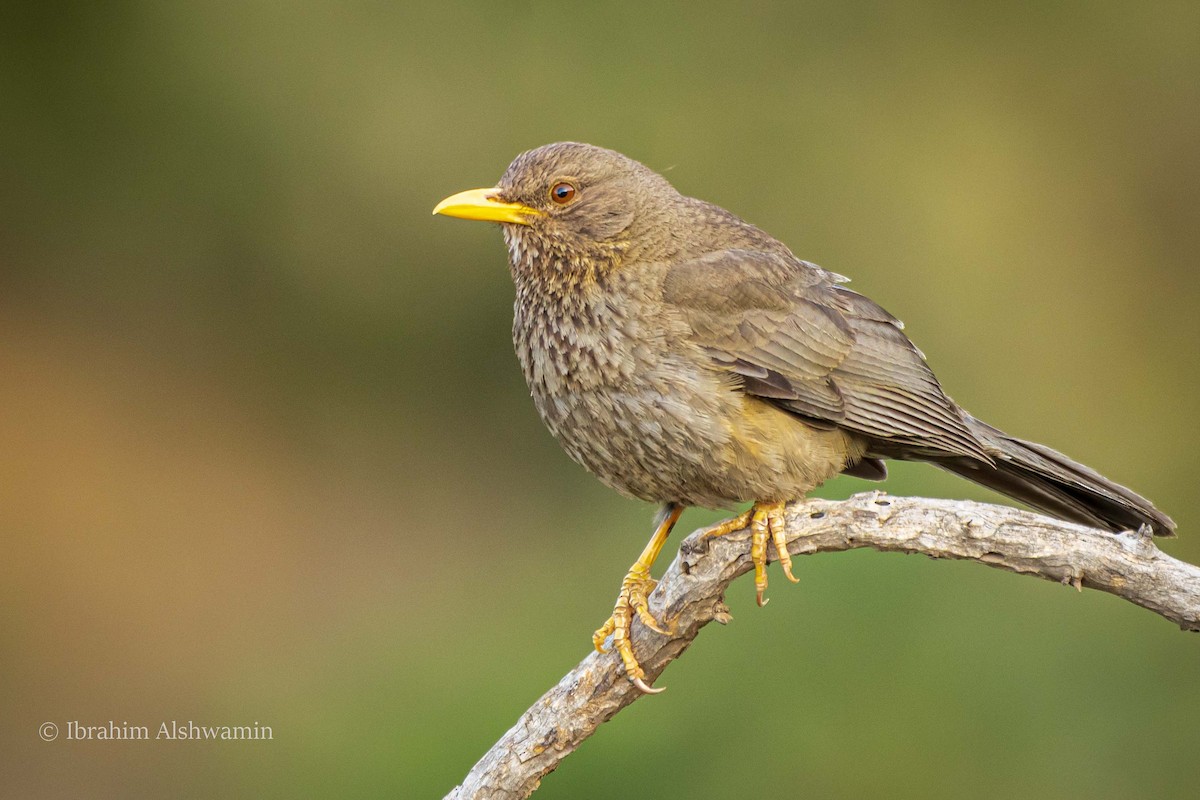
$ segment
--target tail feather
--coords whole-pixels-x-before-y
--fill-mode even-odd
[[[943,468],[1060,518],[1112,531],[1135,530],[1148,524],[1156,536],[1175,536],[1175,522],[1145,498],[1060,453],[1042,445],[1012,437],[985,423],[967,416],[968,427],[994,457],[994,466],[980,461],[960,458],[936,462]]]

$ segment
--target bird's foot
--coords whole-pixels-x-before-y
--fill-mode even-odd
[[[719,524],[705,533],[705,538],[709,538],[726,535],[749,527],[751,532],[751,557],[754,564],[756,596],[759,607],[766,605],[764,594],[768,584],[766,569],[768,539],[774,544],[778,559],[788,580],[794,583],[798,582],[792,571],[792,560],[786,546],[784,512],[785,502],[758,502],[748,511],[736,517]]]
[[[634,655],[631,642],[631,626],[635,614],[648,628],[665,635],[669,635],[669,631],[663,629],[648,610],[648,598],[658,583],[650,576],[648,566],[639,561],[635,563],[623,581],[612,616],[593,635],[593,644],[598,652],[608,652],[604,645],[608,636],[612,634],[614,647],[621,658],[629,679],[642,691],[648,693],[657,693],[664,690],[651,688],[645,681],[645,673]]]
[[[664,689],[652,689],[645,681],[645,673],[634,655],[631,639],[631,628],[635,614],[648,628],[665,635],[671,634],[660,626],[648,609],[648,599],[658,582],[650,577],[650,569],[683,510],[682,505],[670,501],[661,507],[656,518],[655,531],[651,539],[624,579],[611,617],[593,634],[593,643],[596,651],[607,652],[604,643],[610,634],[630,681],[645,693],[658,693]]]

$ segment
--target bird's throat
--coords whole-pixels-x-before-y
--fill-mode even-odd
[[[503,232],[509,255],[509,262],[514,281],[520,288],[523,283],[537,284],[532,288],[554,295],[589,290],[602,283],[620,266],[625,247],[619,242],[590,242],[582,247],[580,242],[548,232],[517,225],[503,225]]]

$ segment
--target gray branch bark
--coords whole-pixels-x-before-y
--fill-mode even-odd
[[[922,553],[935,558],[971,559],[993,567],[1111,593],[1157,613],[1186,630],[1200,631],[1200,568],[1161,553],[1146,533],[1112,534],[1009,507],[962,501],[891,497],[874,491],[839,502],[808,500],[787,507],[788,549],[794,556],[867,547],[889,552]],[[446,800],[527,798],[542,780],[602,724],[643,695],[626,680],[618,656],[593,652],[540,698],[480,760]],[[654,617],[674,626],[672,635],[660,635],[634,622],[634,649],[651,682],[687,648],[706,624],[731,618],[722,598],[731,581],[751,570],[747,532],[704,541],[699,530],[686,538],[649,601]]]

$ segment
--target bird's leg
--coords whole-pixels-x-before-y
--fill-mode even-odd
[[[634,656],[631,641],[631,627],[634,614],[648,627],[660,633],[667,634],[650,613],[648,607],[648,598],[657,583],[650,575],[650,569],[661,550],[684,507],[675,503],[667,503],[662,506],[656,517],[655,533],[624,579],[611,617],[593,634],[593,642],[597,651],[605,653],[604,642],[611,633],[616,650],[622,659],[628,678],[645,693],[657,693],[663,689],[653,689],[645,683],[645,674]]]
[[[736,517],[719,524],[705,533],[706,538],[726,535],[749,527],[751,531],[751,556],[755,570],[756,599],[760,607],[765,605],[764,593],[767,586],[766,563],[767,541],[773,542],[781,565],[787,578],[794,583],[799,581],[792,573],[792,558],[786,547],[784,512],[785,502],[756,502],[750,510]]]

